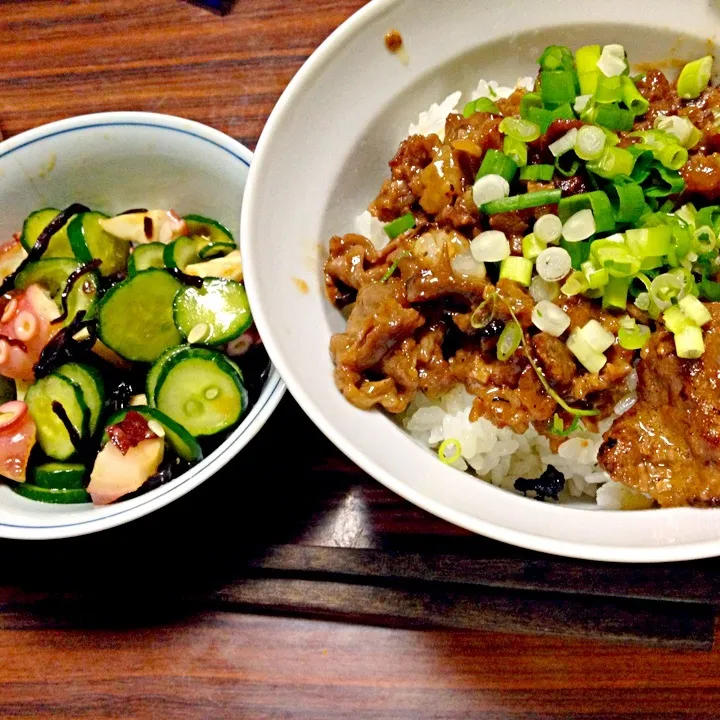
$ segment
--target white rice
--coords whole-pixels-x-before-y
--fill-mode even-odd
[[[597,456],[603,436],[617,417],[628,410],[636,401],[637,374],[633,371],[626,381],[628,393],[614,408],[614,414],[599,423],[598,433],[580,429],[560,444],[556,453],[551,452],[549,439],[530,427],[525,433],[517,433],[509,428],[499,428],[483,417],[472,423],[469,418],[474,398],[459,384],[438,401],[432,401],[421,393],[417,394],[408,409],[399,419],[403,427],[420,443],[435,451],[444,440],[456,440],[460,445],[460,458],[451,465],[457,469],[469,472],[494,485],[512,491],[517,478],[537,478],[551,464],[565,476],[565,488],[559,496],[563,502],[584,498],[594,500],[601,509],[640,509],[650,507],[652,503],[646,496],[610,479],[609,475],[597,464]],[[463,94],[458,90],[420,114],[417,122],[410,125],[408,134],[436,134],[443,140],[446,117],[457,110]],[[532,91],[535,83],[531,77],[519,78],[514,88],[499,86],[497,82],[481,80],[475,90],[470,93],[470,100],[486,97],[493,99],[509,97],[517,87]],[[369,238],[378,251],[387,244],[388,239],[379,220],[366,211],[356,219],[355,231]]]

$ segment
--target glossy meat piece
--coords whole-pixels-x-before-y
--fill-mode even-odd
[[[616,421],[607,433],[599,454],[600,462],[615,480],[649,495],[662,506],[703,505],[719,505],[720,498],[720,303],[707,305],[713,315],[705,333],[705,353],[698,360],[681,360],[675,354],[673,337],[663,330],[656,332],[644,349],[638,368],[638,402]]]

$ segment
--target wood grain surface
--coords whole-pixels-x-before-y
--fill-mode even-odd
[[[473,536],[411,506],[364,475],[327,442],[288,397],[266,428],[234,463],[202,487],[154,515],[97,536],[49,543],[0,542],[0,718],[479,718],[711,718],[720,716],[720,651],[709,649],[720,585],[717,561],[667,566],[612,566],[548,558]],[[229,15],[220,17],[182,0],[1,0],[0,5],[0,127],[6,137],[55,119],[91,112],[128,109],[173,113],[212,125],[253,148],[275,101],[304,60],[338,24],[365,3],[361,0],[238,0]],[[298,452],[284,461],[273,461],[277,436],[298,439]],[[277,616],[281,612],[342,621]]]

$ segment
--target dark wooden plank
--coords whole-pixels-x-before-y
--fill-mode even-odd
[[[720,576],[715,562],[635,566],[598,563],[585,563],[546,557],[536,554],[529,558],[501,558],[453,554],[440,554],[293,545],[269,547],[250,562],[250,567],[280,572],[293,576],[316,576],[360,582],[417,581],[597,596],[710,604],[720,605]]]
[[[150,627],[213,610],[225,610],[276,613],[396,627],[454,628],[511,633],[550,634],[688,650],[711,650],[713,641],[714,613],[710,606],[531,593],[509,593],[486,589],[451,586],[424,586],[413,589],[285,578],[247,578],[212,592],[180,586],[167,587],[150,595],[137,589],[56,593],[21,592],[16,589],[0,589],[0,630],[40,628],[91,628]]]

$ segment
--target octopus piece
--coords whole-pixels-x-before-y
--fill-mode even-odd
[[[36,442],[36,427],[25,403],[18,401],[11,401],[0,405],[0,475],[18,482],[24,482],[26,478],[26,471],[30,454]]]

